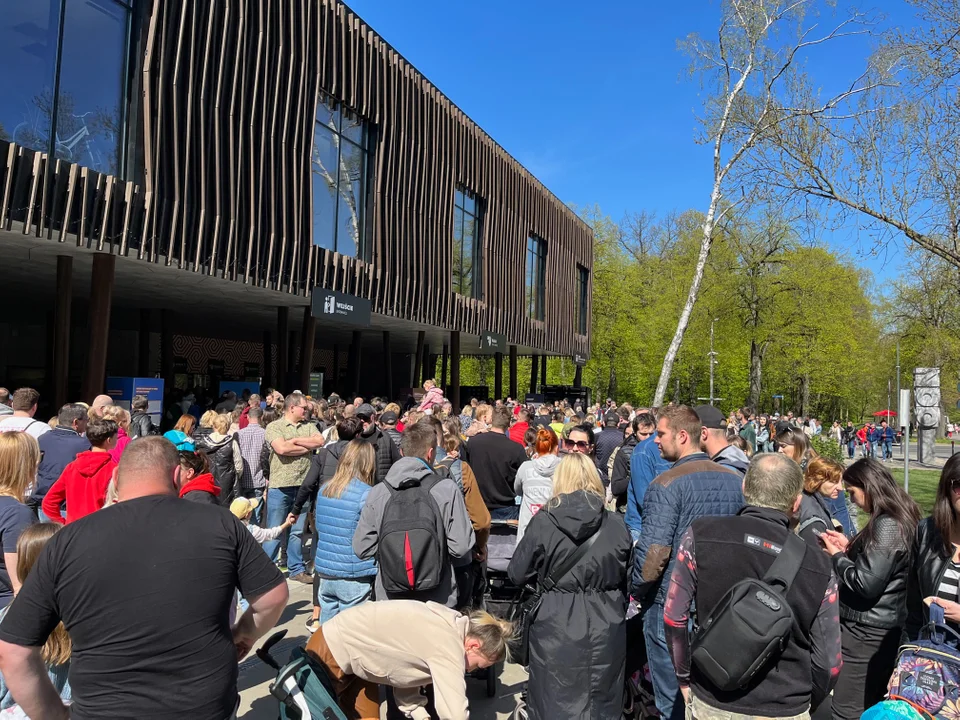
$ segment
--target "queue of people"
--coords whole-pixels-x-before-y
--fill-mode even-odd
[[[237,662],[277,622],[290,594],[286,580],[314,587],[307,651],[328,669],[341,707],[353,718],[380,718],[380,685],[387,688],[388,716],[466,720],[468,709],[465,674],[503,661],[521,638],[527,648],[526,714],[533,718],[618,718],[637,657],[648,667],[657,713],[664,718],[807,717],[829,699],[835,719],[852,719],[884,697],[902,636],[917,637],[933,602],[960,628],[960,460],[944,467],[933,516],[925,520],[882,463],[866,457],[846,468],[815,453],[805,428],[743,408],[726,418],[712,406],[648,408],[472,403],[457,414],[434,383],[419,404],[312,399],[299,392],[227,397],[205,406],[194,393],[169,405],[162,437],[138,397],[128,413],[104,395],[89,405],[65,404],[52,424],[34,420],[38,397],[29,387],[13,392],[13,412],[0,422],[0,707],[17,704],[28,717],[234,717],[237,705]],[[761,582],[791,561],[794,567],[775,589],[794,617],[774,664],[759,664],[747,683],[731,688],[717,679],[732,661],[721,653],[706,664],[701,638],[690,625],[709,626],[742,582]],[[477,609],[483,602],[488,540],[493,522],[518,528],[506,575],[515,588],[538,587],[538,607],[520,626]],[[642,622],[642,633],[627,633],[632,614]]]

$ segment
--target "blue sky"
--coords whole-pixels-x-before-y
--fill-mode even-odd
[[[710,150],[695,143],[700,97],[699,82],[686,76],[687,58],[677,50],[677,41],[692,32],[714,35],[718,23],[719,1],[677,0],[673,2],[602,0],[591,2],[527,0],[478,3],[429,0],[401,3],[378,0],[347,0],[350,6],[440,89],[565,202],[581,205],[596,203],[616,220],[628,211],[645,210],[661,214],[693,208],[705,209],[711,185]],[[868,255],[873,243],[853,226],[831,234],[827,241],[874,274],[879,284],[896,274],[902,247],[891,247],[879,257]],[[809,60],[810,74],[829,91],[831,80],[848,78],[861,69],[870,48],[866,41],[849,41]],[[870,8],[885,15],[887,23],[912,24],[912,11],[902,0],[877,0]]]

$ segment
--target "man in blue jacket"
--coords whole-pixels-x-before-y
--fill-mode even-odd
[[[889,426],[887,420],[882,420],[881,427],[877,431],[882,450],[882,459],[887,460],[892,459],[892,444],[895,437],[895,432],[893,428]]]
[[[639,539],[642,525],[642,509],[647,489],[656,477],[672,467],[672,463],[664,459],[655,441],[656,432],[654,434],[637,443],[630,458],[630,478],[627,491],[627,500],[625,522],[635,542]]]
[[[660,413],[655,441],[665,461],[674,463],[670,469],[657,476],[646,491],[643,503],[641,533],[635,549],[631,588],[633,597],[640,602],[644,613],[644,636],[657,707],[663,720],[682,720],[686,711],[665,637],[663,618],[667,587],[672,571],[677,547],[686,530],[698,517],[735,515],[744,505],[741,475],[714,462],[700,449],[702,426],[699,416],[690,408],[682,405],[664,408]]]

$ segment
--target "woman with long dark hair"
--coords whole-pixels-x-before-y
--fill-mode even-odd
[[[776,437],[776,443],[777,449],[781,454],[785,454],[799,464],[802,472],[806,473],[809,463],[820,456],[813,448],[809,437],[799,427],[788,427],[781,430]],[[848,537],[852,537],[856,534],[855,507],[852,512],[848,507],[846,494],[841,490],[835,498],[824,498],[824,503],[829,511],[832,519],[840,523]]]
[[[957,593],[960,582],[960,453],[948,459],[942,470],[932,514],[919,523],[912,547],[911,567],[908,582],[906,631],[909,639],[916,640],[920,630],[929,620],[929,603],[935,603],[943,607],[946,619],[951,626],[960,632],[960,598]]]
[[[895,664],[906,616],[907,579],[910,568],[910,551],[920,518],[920,512],[916,503],[896,482],[886,467],[875,459],[860,459],[844,471],[843,480],[853,502],[870,516],[868,522],[852,541],[840,532],[826,531],[820,536],[826,551],[832,558],[839,587],[843,666],[833,697],[833,717],[837,720],[858,720],[865,709],[881,701]]]

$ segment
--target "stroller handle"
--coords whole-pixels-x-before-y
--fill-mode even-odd
[[[256,652],[257,657],[262,661],[273,668],[279,670],[281,666],[272,656],[270,653],[271,648],[284,638],[287,632],[286,630],[281,630],[269,637],[265,642]]]

